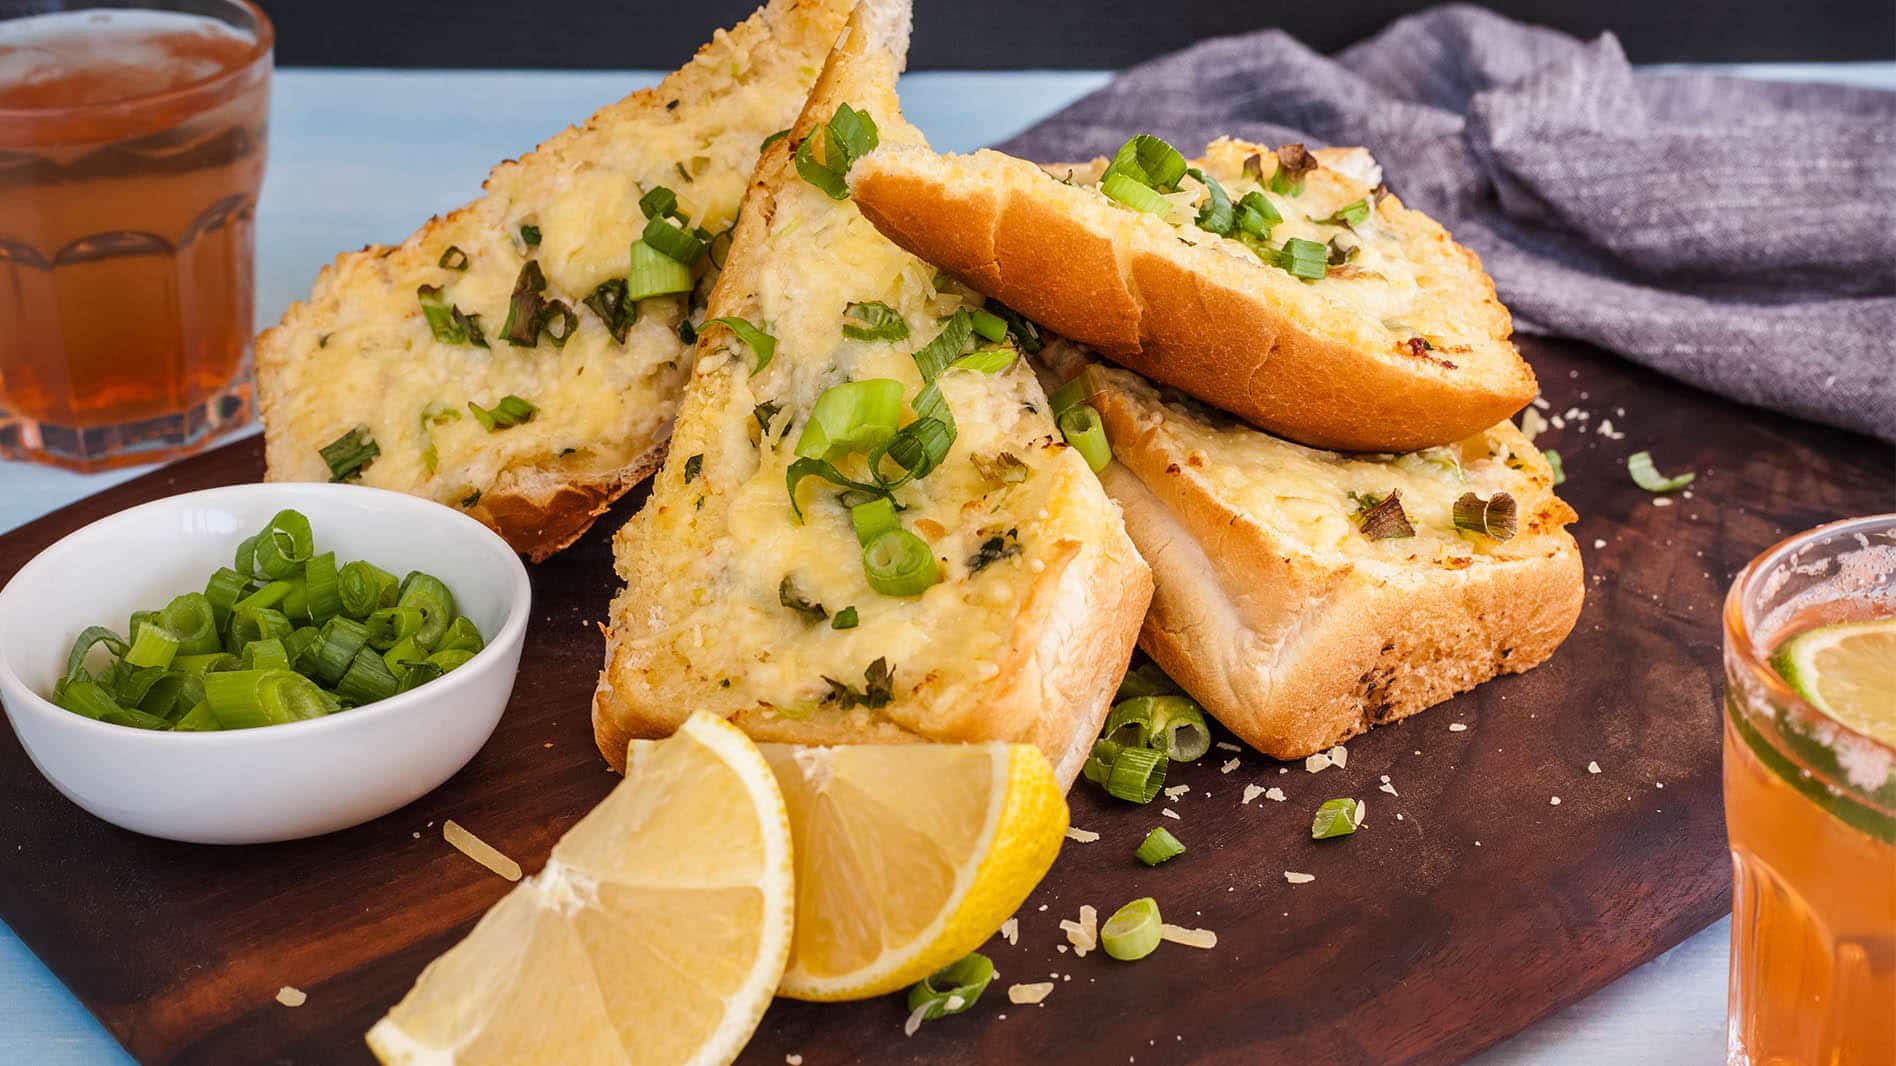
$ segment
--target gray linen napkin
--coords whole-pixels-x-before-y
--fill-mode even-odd
[[[1128,70],[1103,88],[999,147],[1023,157],[1058,162],[1110,153],[1132,132],[1157,132],[1188,153],[1226,133],[1272,145],[1292,141],[1367,146],[1382,164],[1391,190],[1437,219],[1481,256],[1521,329],[1587,339],[1647,366],[1732,398],[1896,440],[1896,92],[1633,70],[1611,34],[1589,43],[1467,6],[1446,6],[1406,18],[1332,58],[1317,54],[1277,30],[1212,40]]]

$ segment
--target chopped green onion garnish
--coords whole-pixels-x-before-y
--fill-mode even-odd
[[[182,732],[217,731],[221,728],[216,718],[211,712],[207,701],[200,702],[174,724],[172,728],[174,732]]]
[[[1327,276],[1329,251],[1325,245],[1300,238],[1288,239],[1275,257],[1275,265],[1296,277],[1306,280],[1319,280]]]
[[[403,640],[414,638],[421,632],[425,619],[423,611],[418,607],[391,607],[376,610],[362,623],[368,631],[367,644],[378,651],[387,651]]]
[[[985,304],[986,309],[1004,319],[1007,323],[1010,331],[1019,347],[1029,354],[1037,354],[1044,346],[1038,326],[1010,308],[996,300],[991,299]]]
[[[836,630],[845,630],[854,628],[859,624],[858,609],[852,605],[836,612],[831,621],[831,629]]]
[[[1268,239],[1274,226],[1282,221],[1281,215],[1269,199],[1261,191],[1251,190],[1242,196],[1235,210],[1237,230],[1260,239]]]
[[[1103,738],[1121,747],[1148,747],[1153,731],[1153,700],[1149,698],[1134,698],[1116,704],[1111,710],[1103,727]]]
[[[470,400],[467,405],[483,428],[489,433],[507,429],[533,420],[538,409],[531,403],[517,396],[509,394],[505,396],[490,409],[482,407]]]
[[[1109,779],[1113,762],[1122,750],[1122,746],[1104,739],[1100,739],[1095,742],[1083,769],[1083,775],[1086,779],[1104,787]]]
[[[639,201],[639,207],[644,217],[648,220],[676,215],[678,201],[675,193],[666,186],[656,186],[641,197]]]
[[[408,574],[402,581],[396,603],[397,607],[416,608],[422,611],[424,618],[423,626],[413,636],[423,648],[440,650],[440,644],[456,614],[456,604],[452,593],[442,581],[426,573],[416,571]]]
[[[955,430],[951,424],[937,417],[918,417],[900,430],[884,445],[871,452],[868,465],[884,488],[892,488],[913,479],[925,478],[944,461],[955,440]],[[904,473],[893,481],[884,479],[881,463],[885,457],[898,465]],[[918,412],[923,404],[918,400]],[[941,409],[946,414],[945,404]]]
[[[1641,488],[1651,493],[1664,493],[1674,491],[1690,484],[1697,476],[1693,472],[1667,477],[1657,471],[1649,451],[1639,451],[1628,457],[1627,468],[1634,482]]]
[[[1090,368],[1054,390],[1048,397],[1052,414],[1056,418],[1076,406],[1089,403],[1094,395],[1102,388],[1102,378]]]
[[[1560,453],[1553,449],[1543,449],[1543,455],[1550,468],[1552,476],[1551,485],[1558,486],[1564,484],[1566,478]],[[1648,453],[1647,462],[1650,466],[1650,457]]]
[[[1162,790],[1169,761],[1164,753],[1150,748],[1127,747],[1120,750],[1112,759],[1105,784],[1106,791],[1116,798],[1139,804],[1150,803]]]
[[[242,670],[209,674],[204,678],[206,704],[221,729],[239,729],[281,724],[324,716],[339,709],[339,702],[308,678],[289,670]]]
[[[123,657],[126,664],[138,668],[156,667],[161,669],[168,667],[177,654],[180,642],[177,636],[156,623],[145,623],[137,627],[130,647]]]
[[[346,432],[335,440],[319,449],[319,453],[329,468],[331,482],[340,482],[352,480],[360,476],[360,472],[379,455],[380,449],[369,429],[365,426],[359,426]]]
[[[1126,174],[1120,173],[1107,175],[1100,185],[1101,192],[1110,199],[1132,209],[1156,215],[1163,219],[1168,219],[1173,206],[1164,196]]]
[[[1079,451],[1095,474],[1104,468],[1112,460],[1112,450],[1097,410],[1089,404],[1081,404],[1070,408],[1060,414],[1057,424],[1067,443]]]
[[[627,289],[625,299],[633,302],[657,295],[690,292],[693,286],[690,268],[685,264],[664,254],[641,240],[631,244],[631,264],[626,281]]]
[[[703,453],[697,453],[686,458],[682,472],[682,482],[688,484],[701,475],[704,457]]]
[[[357,706],[375,702],[396,694],[399,689],[399,680],[385,663],[381,655],[368,649],[358,651],[336,685],[336,695],[351,704]]]
[[[913,533],[898,528],[881,532],[863,548],[862,555],[865,574],[871,587],[881,594],[892,596],[919,596],[938,580],[938,564],[929,545]]]
[[[900,528],[893,501],[886,497],[879,497],[851,508],[852,525],[860,545],[864,547],[883,533]]]
[[[800,523],[804,518],[797,496],[798,485],[807,477],[819,477],[839,487],[864,493],[871,497],[888,495],[888,490],[880,485],[855,481],[842,474],[828,461],[811,458],[799,458],[791,463],[786,471],[786,485],[793,511]]]
[[[753,376],[762,370],[770,363],[775,351],[776,338],[741,317],[721,317],[705,320],[704,325],[724,325],[755,354],[756,360],[750,372]]]
[[[925,384],[931,384],[958,358],[968,349],[974,335],[973,318],[965,308],[957,311],[943,322],[942,328],[929,343],[912,356]]]
[[[1472,491],[1462,495],[1456,502],[1453,509],[1453,523],[1457,528],[1486,535],[1498,541],[1510,540],[1517,532],[1517,505],[1513,497],[1505,492],[1500,492],[1485,500]]]
[[[1131,138],[1122,145],[1102,176],[1102,182],[1113,177],[1122,176],[1142,186],[1161,192],[1176,192],[1180,180],[1188,171],[1185,159],[1179,151],[1163,139],[1141,133]]]
[[[792,131],[789,127],[777,131],[769,135],[760,142],[759,152],[760,156],[769,149],[771,145],[789,136]]]
[[[919,1013],[920,1021],[933,1021],[950,1014],[958,1014],[974,1006],[996,974],[991,959],[979,953],[971,953],[961,960],[926,977],[911,987],[908,992],[908,1009],[912,1015]]]
[[[1331,215],[1323,219],[1317,220],[1318,224],[1343,226],[1353,228],[1367,219],[1370,211],[1370,202],[1366,199],[1360,199],[1339,209]]]
[[[785,575],[779,583],[779,604],[787,609],[802,616],[807,623],[814,624],[826,620],[830,615],[822,604],[809,599],[802,594],[792,575]]]
[[[248,580],[235,570],[225,567],[215,571],[207,583],[205,595],[213,610],[215,623],[220,631],[227,623],[230,612],[248,587]]]
[[[1359,528],[1366,537],[1372,540],[1399,539],[1413,537],[1414,530],[1400,501],[1400,490],[1392,490],[1388,496],[1379,499],[1373,495],[1358,497],[1352,494],[1358,505]]]
[[[354,561],[343,566],[339,573],[338,583],[344,614],[359,621],[364,620],[375,610],[394,605],[398,594],[399,582],[395,576],[365,561]]]
[[[447,650],[435,652],[428,657],[427,664],[436,667],[443,673],[449,672],[462,666],[474,657],[474,653],[463,650]]]
[[[1177,695],[1183,692],[1176,683],[1171,680],[1155,662],[1146,662],[1124,675],[1115,697],[1116,703],[1143,697]]]
[[[998,344],[1005,340],[1008,328],[1006,321],[999,316],[978,308],[970,308],[969,312],[972,328],[975,333],[990,342]]]
[[[485,647],[484,639],[475,623],[465,615],[457,615],[435,647],[435,652],[456,651],[478,652]]]
[[[367,646],[369,631],[366,625],[344,616],[330,619],[320,628],[318,641],[304,650],[295,666],[326,685],[334,685],[340,680],[357,653]]]
[[[638,319],[637,303],[629,298],[626,278],[612,278],[602,283],[589,295],[582,300],[583,305],[593,311],[607,328],[615,343],[623,344],[630,328]]]
[[[906,321],[896,309],[884,302],[852,302],[846,306],[841,331],[845,337],[865,341],[899,341],[908,339],[909,329]]]
[[[1163,750],[1171,761],[1190,762],[1203,756],[1210,748],[1209,730],[1203,711],[1196,702],[1185,696],[1162,696],[1149,698],[1152,705],[1150,746]]]
[[[897,431],[902,409],[902,384],[895,379],[874,378],[838,384],[827,389],[818,397],[796,443],[795,455],[830,460],[852,452],[868,452],[887,442]]]
[[[799,175],[834,200],[848,199],[845,176],[855,160],[875,148],[879,140],[876,125],[866,111],[858,111],[843,102],[823,128],[825,136],[825,158],[820,162],[816,157],[814,131],[799,144],[795,154],[794,163]]]
[[[1133,900],[1120,908],[1099,928],[1099,943],[1109,956],[1120,961],[1135,961],[1151,954],[1161,942],[1161,916],[1155,900],[1151,896]]]
[[[1237,222],[1235,208],[1227,192],[1217,180],[1207,173],[1196,168],[1189,168],[1188,173],[1207,187],[1208,197],[1205,203],[1200,206],[1196,221],[1198,228],[1220,235],[1230,236],[1236,228]]]
[[[1353,834],[1360,824],[1362,819],[1360,802],[1349,798],[1335,798],[1324,802],[1314,816],[1311,832],[1312,839],[1325,839]]]
[[[242,669],[291,669],[291,662],[283,638],[269,638],[271,639],[254,641],[246,645],[240,660]]]
[[[1318,161],[1303,145],[1294,143],[1280,146],[1276,152],[1277,168],[1269,182],[1269,188],[1278,195],[1291,196],[1300,195],[1304,187],[1304,176],[1318,167]]]
[[[641,238],[642,242],[669,258],[686,265],[694,264],[708,251],[708,243],[691,232],[660,217],[653,217],[646,223]]]
[[[281,639],[291,636],[295,627],[283,613],[272,608],[240,606],[233,611],[226,639],[226,650],[234,654],[241,654],[246,645],[256,640]]]
[[[319,624],[342,612],[338,570],[334,553],[328,552],[310,557],[304,568],[307,615],[312,622]]]
[[[299,573],[301,567],[313,554],[313,535],[307,518],[298,511],[287,509],[277,513],[261,532],[254,549],[254,564],[257,572],[273,580],[285,578]]]
[[[1151,830],[1135,851],[1135,857],[1145,866],[1156,866],[1185,853],[1186,849],[1178,839],[1168,830],[1161,826]]]
[[[480,347],[489,346],[481,330],[478,316],[467,315],[446,301],[440,286],[421,285],[417,290],[417,296],[432,335],[437,342],[449,344],[470,344]]]
[[[457,271],[466,271],[470,264],[470,259],[466,252],[457,246],[451,245],[445,249],[437,264],[442,268]]]

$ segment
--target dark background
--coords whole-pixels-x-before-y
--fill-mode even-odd
[[[259,0],[279,28],[278,60],[281,65],[448,68],[670,69],[680,65],[717,26],[732,25],[763,0]],[[1371,34],[1394,18],[1426,5],[1394,0],[918,0],[911,68],[1119,68],[1204,38],[1275,26],[1324,51],[1332,51]],[[1635,62],[1714,61],[1880,60],[1896,59],[1896,3],[1891,0],[1733,0],[1687,3],[1664,0],[1515,0],[1488,4],[1494,10],[1587,37],[1611,29]]]

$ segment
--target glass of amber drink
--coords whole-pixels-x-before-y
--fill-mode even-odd
[[[90,470],[168,458],[194,449],[250,416],[254,213],[263,173],[273,30],[261,10],[241,0],[0,0],[0,455]]]
[[[1728,1020],[1728,1063],[1750,1066],[1884,1066],[1896,1062],[1896,514],[1837,522],[1783,541],[1754,560],[1735,580],[1724,609],[1726,688],[1723,752],[1724,795],[1734,881]]]

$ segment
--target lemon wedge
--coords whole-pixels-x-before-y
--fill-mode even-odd
[[[747,1042],[773,996],[790,950],[794,901],[791,831],[776,780],[755,746],[736,726],[699,712],[668,740],[631,744],[625,780],[557,843],[545,867],[492,907],[466,938],[427,967],[409,994],[367,1033],[368,1045],[383,1063],[435,1066],[513,1066],[520,1063],[605,1064],[729,1064]]]
[[[778,776],[794,833],[797,889],[795,941],[779,994],[799,999],[828,1001],[873,997],[903,988],[962,958],[986,940],[1017,909],[1044,876],[1061,846],[1070,819],[1064,795],[1047,760],[1035,746],[998,743],[875,745],[822,748],[764,745],[761,752]]]
[[[1887,744],[1896,745],[1896,619],[1877,620],[1829,625],[1802,632],[1783,644],[1771,659],[1773,666],[1803,698],[1842,724]]]

